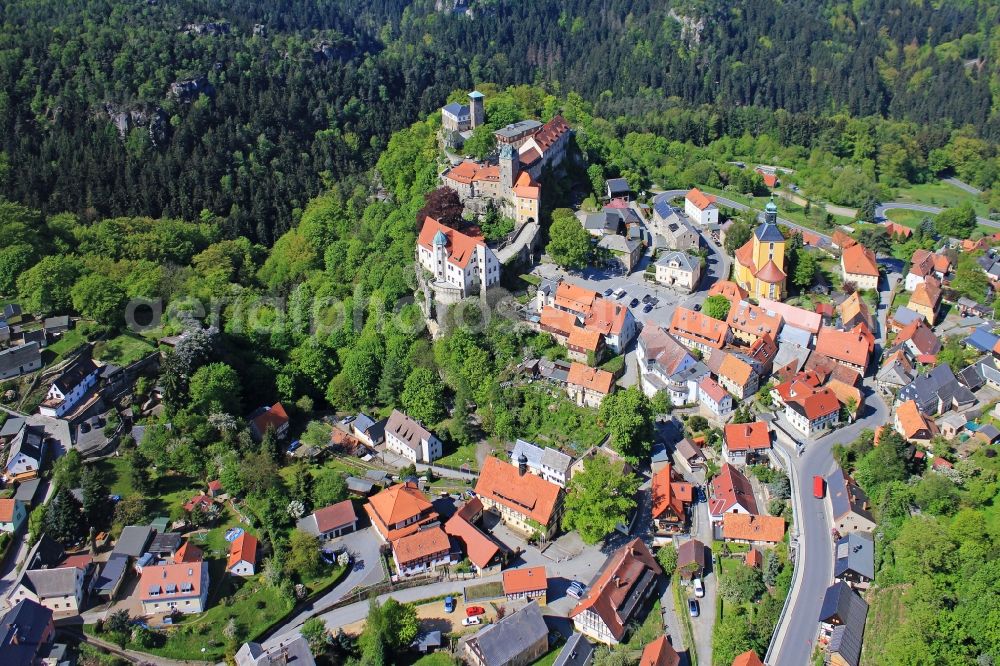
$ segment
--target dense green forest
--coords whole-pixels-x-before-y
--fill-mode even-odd
[[[946,145],[962,127],[963,148],[984,163],[963,177],[986,189],[996,177],[994,142],[1000,137],[1000,46],[997,3],[942,3],[878,0],[851,3],[811,0],[781,3],[756,0],[735,5],[720,0],[571,2],[473,1],[471,15],[435,12],[433,0],[385,0],[359,5],[338,0],[140,2],[117,0],[16,0],[5,3],[0,41],[0,193],[48,214],[70,210],[86,220],[121,215],[218,220],[224,235],[270,245],[297,220],[307,201],[333,182],[370,168],[393,132],[440,105],[451,91],[491,81],[501,85],[538,82],[557,95],[572,91],[594,104],[594,114],[614,120],[618,139],[633,129],[653,131],[664,139],[703,146],[722,137],[767,132],[782,145],[853,151],[866,160],[878,156],[838,144],[846,116],[888,118],[922,126],[908,135],[925,155]],[[940,160],[914,166],[912,176],[956,166]],[[870,152],[879,151],[878,132],[872,130]]]

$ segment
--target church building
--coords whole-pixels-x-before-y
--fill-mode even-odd
[[[782,301],[786,294],[785,239],[777,225],[777,207],[772,198],[765,208],[764,221],[755,230],[750,240],[735,252],[735,281],[755,299],[765,298]]]

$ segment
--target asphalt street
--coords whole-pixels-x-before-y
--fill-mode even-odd
[[[935,214],[941,213],[944,209],[940,207],[918,204],[898,202],[891,202],[881,204],[876,207],[875,214],[876,219],[886,219],[886,211],[894,209],[898,209]],[[977,222],[981,225],[996,228],[1000,228],[1000,222],[984,217],[977,217]]]

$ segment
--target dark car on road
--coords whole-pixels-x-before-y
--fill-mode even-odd
[[[610,287],[603,292],[604,297],[609,297],[612,295],[613,291]]]
[[[649,313],[653,309],[653,305],[651,303],[647,303],[643,308],[642,311],[645,313]]]
[[[693,307],[694,311],[700,311],[702,308],[701,304],[695,304]]]

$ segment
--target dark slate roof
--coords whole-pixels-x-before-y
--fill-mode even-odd
[[[80,356],[54,381],[54,385],[64,394],[71,392],[74,388],[81,384],[84,380],[99,369],[88,353]]]
[[[38,342],[32,341],[0,352],[0,372],[5,374],[17,368],[29,365],[36,362],[40,362],[40,347]]]
[[[976,328],[964,341],[966,344],[982,352],[990,352],[996,343],[1000,338],[994,334],[987,328]]]
[[[834,574],[836,579],[849,572],[853,572],[870,580],[874,578],[874,544],[872,536],[864,533],[853,532],[836,542]]]
[[[25,424],[25,419],[21,417],[17,417],[9,416],[0,429],[0,437],[11,437],[17,434]]]
[[[61,567],[50,569],[34,569],[25,571],[23,582],[29,587],[41,598],[68,596],[75,596],[78,571],[77,567]]]
[[[22,599],[0,619],[0,662],[7,666],[32,666],[42,644],[42,638],[52,620],[52,611],[29,599]]]
[[[920,373],[911,383],[900,390],[898,398],[899,403],[914,399],[921,411],[930,414],[938,413],[938,400],[942,402],[945,410],[950,409],[954,401],[961,405],[975,402],[975,396],[964,386],[959,383],[953,372],[947,364],[940,364],[927,373]]]
[[[665,220],[667,218],[677,210],[670,203],[669,197],[665,193],[657,195],[654,199],[653,204],[654,213]]]
[[[127,555],[133,557],[138,557],[145,552],[153,535],[153,530],[149,525],[140,526],[131,525],[124,528],[112,552]]]
[[[537,602],[533,601],[522,609],[482,629],[469,639],[469,643],[475,646],[487,665],[512,663],[529,646],[548,634],[548,630]]]
[[[457,116],[466,115],[470,112],[467,106],[455,102],[447,104],[443,108],[443,110],[448,112],[453,115]]]
[[[579,632],[574,632],[553,663],[553,666],[587,666],[592,663],[595,650],[595,646],[585,637]]]
[[[31,505],[37,493],[40,483],[40,479],[36,478],[24,481],[19,484],[13,499],[25,502]]]
[[[627,180],[624,178],[611,178],[606,181],[607,186],[612,195],[620,193],[628,193],[630,190]]]
[[[960,383],[969,389],[974,391],[982,387],[985,383],[985,379],[980,368],[979,364],[973,364],[963,369],[958,373],[957,378]]]
[[[759,241],[764,242],[783,242],[785,239],[776,225],[771,223],[763,222],[755,229],[755,234]]]
[[[839,654],[850,666],[859,666],[863,640],[864,626],[863,622],[859,625],[854,624],[837,626],[832,632],[827,652]]]
[[[30,425],[26,425],[15,437],[11,442],[8,457],[8,461],[13,460],[16,455],[20,453],[33,459],[41,465],[43,454],[45,434],[45,430],[42,426]]]
[[[56,316],[44,319],[43,328],[47,330],[55,328],[68,328],[70,323],[70,318],[66,314],[61,316]]]
[[[374,487],[374,483],[372,481],[351,476],[347,476],[346,479],[346,483],[347,489],[351,492],[366,494],[370,493]]]
[[[854,483],[845,474],[842,469],[839,468],[826,477],[828,494],[830,498],[832,512],[835,519],[841,517],[851,511],[875,523],[874,515],[864,506],[868,500],[867,495]]]
[[[95,590],[98,592],[109,593],[113,590],[124,575],[128,565],[128,556],[117,553],[113,553],[101,569],[100,573],[95,580]]]
[[[990,442],[994,441],[998,438],[1000,438],[1000,430],[992,424],[986,424],[977,431],[977,435],[986,439]]]
[[[4,306],[4,312],[3,310],[4,317],[9,318],[20,315],[22,313],[22,309],[20,305],[16,303],[11,303]]]
[[[529,119],[520,121],[509,125],[494,132],[495,135],[506,138],[512,138],[529,131],[543,127],[541,122]]]
[[[155,554],[172,554],[177,551],[181,544],[182,540],[181,534],[174,532],[168,532],[155,535],[146,551]]]
[[[863,628],[868,609],[868,605],[847,583],[840,581],[829,587],[825,594],[819,618],[820,623],[828,623],[833,620],[843,624],[854,624]]]

